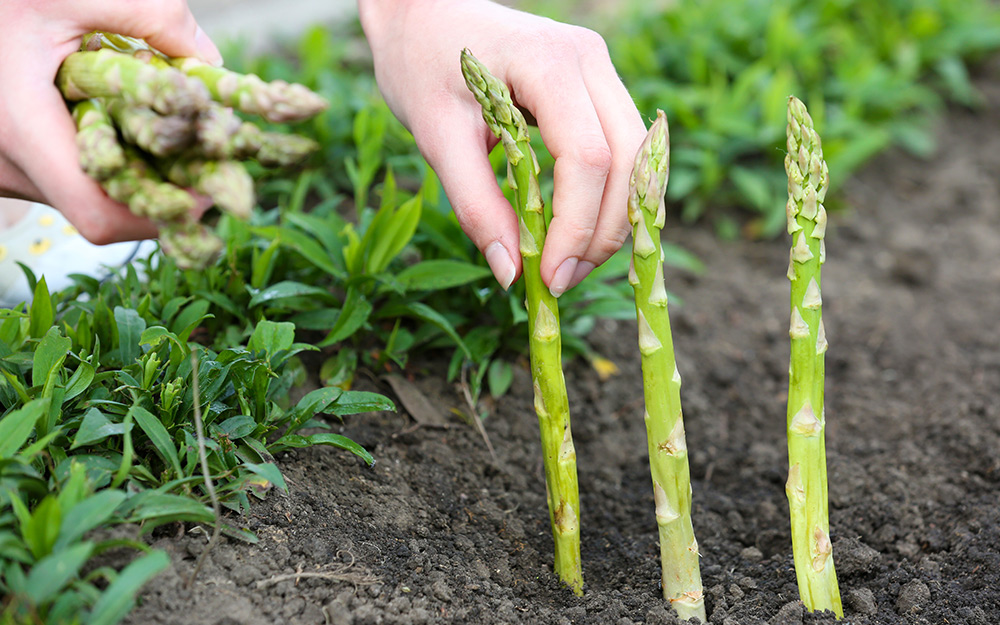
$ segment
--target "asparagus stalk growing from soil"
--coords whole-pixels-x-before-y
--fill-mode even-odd
[[[669,172],[669,137],[666,115],[659,110],[657,116],[637,154],[630,182],[628,216],[633,228],[633,256],[629,280],[634,289],[643,377],[648,450],[652,477],[661,556],[663,594],[681,619],[696,617],[707,623],[699,563],[699,555],[691,518],[691,487],[680,396],[681,380],[674,355],[663,272],[662,248],[660,234],[665,218],[664,196]]]
[[[823,204],[829,182],[828,169],[823,157],[821,143],[804,104],[793,96],[788,100],[786,172],[788,176],[787,229],[793,239],[787,275],[791,282],[791,315],[789,332],[791,340],[790,377],[787,408],[787,427],[789,470],[786,488],[790,511],[794,562],[801,600],[809,610],[832,610],[839,617],[844,615],[835,571],[829,530],[828,495],[825,448],[824,361],[828,345],[823,327],[820,271],[825,259],[825,236],[827,217]]]
[[[461,64],[466,83],[482,107],[483,118],[495,136],[501,139],[509,163],[508,180],[516,195],[516,211],[520,225],[520,249],[522,254],[529,324],[530,352],[535,408],[540,426],[550,519],[555,547],[555,573],[579,596],[583,585],[580,551],[579,498],[575,450],[571,435],[567,393],[561,363],[561,345],[558,303],[540,279],[540,261],[547,229],[538,180],[539,167],[530,143],[527,125],[522,114],[513,104],[508,88],[493,76],[468,50],[462,50]]]

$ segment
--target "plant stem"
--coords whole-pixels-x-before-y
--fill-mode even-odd
[[[786,487],[790,511],[794,562],[801,600],[809,611],[832,610],[839,618],[844,615],[833,561],[829,525],[825,441],[824,379],[825,355],[828,346],[822,319],[821,266],[825,261],[825,236],[827,217],[823,204],[829,182],[828,169],[823,157],[821,143],[804,104],[793,96],[788,101],[787,152],[785,166],[788,177],[787,228],[793,239],[787,276],[791,282],[791,319],[790,323],[791,355],[787,415],[789,471]]]
[[[540,263],[547,228],[538,181],[539,166],[530,145],[527,125],[521,113],[513,104],[507,87],[493,76],[467,49],[461,55],[462,70],[468,86],[482,107],[483,117],[493,133],[502,141],[509,163],[508,180],[516,195],[515,208],[520,225],[520,250],[522,254],[529,324],[530,357],[534,391],[534,403],[540,426],[550,519],[555,547],[555,572],[577,595],[581,595],[583,585],[580,550],[579,498],[575,448],[572,441],[567,393],[561,363],[561,345],[558,302],[541,280]]]
[[[691,487],[680,395],[681,380],[674,356],[663,270],[662,248],[660,234],[665,218],[664,196],[669,170],[669,137],[666,115],[659,110],[656,118],[637,154],[630,182],[628,213],[633,229],[633,259],[629,279],[634,289],[642,368],[649,461],[652,476],[661,554],[663,594],[681,619],[697,617],[703,622],[707,622],[699,563],[699,554],[691,517]]]

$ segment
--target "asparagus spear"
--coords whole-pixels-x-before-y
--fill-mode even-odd
[[[581,595],[583,584],[580,553],[579,499],[575,449],[572,442],[568,401],[561,361],[561,345],[558,304],[542,281],[540,274],[540,260],[547,229],[538,181],[538,164],[529,142],[528,128],[522,114],[513,104],[507,87],[499,81],[467,50],[462,50],[461,64],[466,83],[481,106],[484,120],[495,135],[502,140],[509,164],[508,180],[516,195],[516,211],[520,225],[520,245],[526,289],[530,343],[530,357],[534,391],[534,403],[540,426],[550,519],[555,547],[555,572],[577,595]]]
[[[120,98],[107,98],[106,105],[109,113],[126,141],[135,145],[153,156],[164,157],[181,151],[195,139],[194,124],[190,117],[179,115],[160,115],[150,108],[130,105]]]
[[[217,207],[242,219],[249,218],[256,200],[252,178],[242,163],[235,161],[208,161],[181,157],[169,162],[162,162],[162,170],[167,179],[181,187],[190,187],[210,198]]]
[[[102,182],[102,186],[111,198],[128,205],[131,211],[136,215],[163,222],[185,217],[195,208],[195,200],[187,191],[164,181],[133,147],[125,146],[126,163],[125,167],[109,178]]]
[[[665,218],[664,196],[669,170],[669,139],[667,121],[663,110],[659,112],[637,154],[630,182],[628,216],[633,228],[633,254],[630,281],[634,289],[642,366],[648,448],[660,542],[663,594],[681,619],[696,617],[707,623],[699,563],[699,555],[691,518],[691,487],[680,397],[681,380],[674,356],[663,270],[662,248],[660,234]]]
[[[253,74],[241,74],[227,69],[214,67],[194,58],[170,58],[171,64],[185,73],[200,80],[208,89],[214,99],[224,105],[233,107],[245,113],[258,114],[273,122],[287,122],[303,120],[318,114],[328,107],[328,101],[302,85],[279,80],[268,82]]]
[[[65,99],[74,101],[96,97],[120,96],[131,104],[152,108],[162,114],[190,115],[205,106],[209,99],[209,94],[203,84],[172,68],[159,68],[128,55],[119,53],[109,49],[71,53],[63,62],[57,74],[56,82]]]
[[[126,156],[118,140],[117,133],[105,107],[97,99],[79,101],[73,108],[73,115],[77,130],[76,142],[79,152],[80,165],[88,176],[100,182],[107,179],[125,167]]]
[[[159,241],[164,253],[174,259],[180,269],[200,269],[212,262],[222,249],[223,243],[221,239],[213,233],[211,229],[188,215],[187,216],[160,224],[159,235]]]
[[[789,501],[795,569],[801,599],[808,610],[833,610],[839,618],[843,613],[832,553],[832,545],[829,533],[828,496],[825,449],[824,360],[828,345],[822,320],[820,284],[821,265],[825,260],[825,234],[827,217],[823,204],[829,181],[827,165],[823,158],[821,142],[804,104],[793,96],[788,100],[786,172],[788,176],[787,229],[793,238],[788,271],[791,287],[791,355],[787,415],[789,471],[785,490]]]
[[[199,115],[196,125],[198,138],[194,152],[209,159],[231,159],[242,160],[254,158],[264,167],[281,167],[299,164],[320,147],[313,139],[297,135],[264,131],[254,124],[240,120],[231,110],[219,105],[209,107]]]

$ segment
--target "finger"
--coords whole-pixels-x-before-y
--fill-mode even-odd
[[[105,0],[86,4],[86,9],[74,17],[87,29],[108,31],[144,39],[152,46],[169,56],[182,57],[193,56],[213,65],[222,66],[222,57],[217,47],[198,25],[186,2],[182,0],[146,0],[140,3],[126,0]]]
[[[437,173],[462,228],[484,256],[499,284],[506,290],[520,273],[519,230],[514,212],[498,187],[496,177],[488,158],[491,135],[478,114],[479,108],[470,96],[468,102],[463,101],[437,108],[423,107],[434,112],[433,119],[413,120],[413,132],[425,158]],[[449,119],[449,124],[440,123],[441,119]]]
[[[564,60],[547,64],[542,72],[529,67],[530,76],[511,76],[518,102],[534,113],[543,140],[555,159],[554,173],[553,218],[549,226],[541,261],[541,276],[554,296],[559,296],[568,288],[579,263],[589,248],[597,225],[604,189],[612,161],[611,152],[573,52],[564,56]]]
[[[626,208],[630,177],[636,154],[646,133],[646,127],[631,97],[615,71],[601,39],[596,46],[581,50],[581,64],[585,70],[583,76],[612,154],[611,166],[601,201],[601,206],[595,231],[588,249],[581,259],[574,277],[569,284],[570,288],[582,281],[593,268],[603,263],[621,248],[631,231]]]

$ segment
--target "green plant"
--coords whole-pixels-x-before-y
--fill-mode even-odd
[[[261,497],[272,488],[286,489],[273,455],[286,449],[324,444],[349,451],[371,464],[374,458],[353,441],[332,431],[319,414],[339,416],[372,410],[392,409],[392,403],[377,394],[327,387],[314,390],[292,405],[284,398],[302,372],[296,354],[311,347],[294,341],[294,324],[259,320],[245,342],[216,351],[192,341],[207,318],[208,302],[188,298],[157,300],[131,269],[123,279],[101,286],[80,280],[88,300],[76,299],[74,293],[50,294],[43,278],[36,282],[31,308],[0,311],[0,588],[8,598],[3,617],[26,622],[114,623],[122,617],[142,583],[168,563],[161,552],[143,556],[120,572],[106,567],[88,568],[89,560],[113,545],[149,551],[140,541],[107,541],[91,538],[89,532],[122,523],[139,524],[145,533],[172,522],[223,523],[223,532],[242,540],[255,541],[253,534],[216,518],[209,506],[197,449],[204,442],[210,471],[223,505],[237,511],[246,509],[251,497]],[[198,400],[208,429],[201,442],[192,425],[195,375],[202,386]],[[192,370],[191,351],[199,353],[199,369]]]
[[[583,583],[580,556],[579,498],[575,450],[572,441],[567,393],[562,368],[558,302],[541,280],[540,263],[547,226],[538,179],[539,169],[531,146],[526,122],[512,101],[507,87],[499,81],[467,50],[462,51],[461,64],[467,85],[481,106],[485,122],[501,142],[510,165],[508,182],[515,191],[516,201],[514,205],[520,225],[520,241],[528,316],[530,352],[535,408],[540,425],[550,520],[555,547],[555,573],[578,595],[582,594]]]
[[[825,239],[827,216],[823,203],[829,187],[829,175],[819,136],[803,103],[793,96],[788,99],[786,172],[788,177],[787,229],[794,242],[790,252],[788,277],[791,282],[791,314],[790,321],[791,355],[787,409],[787,426],[789,469],[786,488],[791,518],[793,552],[800,597],[809,610],[833,610],[839,618],[843,612],[834,565],[829,525],[827,476],[825,451],[824,362],[828,345],[822,319],[821,266],[825,261]]]
[[[681,379],[674,355],[668,308],[668,297],[664,283],[661,232],[666,216],[664,197],[669,171],[669,138],[666,115],[659,111],[637,154],[630,181],[628,216],[633,228],[633,264],[628,281],[633,285],[642,366],[648,450],[654,493],[661,557],[663,595],[681,619],[696,617],[707,622],[700,572],[698,544],[695,538],[691,516],[691,487],[680,395]]]
[[[723,0],[695,3],[629,3],[620,7],[621,18],[604,21],[598,28],[606,36],[614,62],[643,114],[652,116],[656,108],[663,108],[671,120],[673,141],[671,200],[683,204],[683,218],[691,220],[710,213],[722,232],[731,232],[736,221],[721,209],[738,205],[750,212],[735,217],[746,223],[746,233],[773,237],[780,232],[784,218],[779,209],[785,181],[775,166],[781,156],[786,94],[794,92],[808,95],[817,127],[825,138],[826,157],[843,181],[864,162],[890,145],[901,146],[918,155],[928,155],[933,148],[932,123],[946,100],[973,107],[981,101],[969,78],[969,65],[1000,46],[1000,12],[992,1],[909,0],[752,0],[734,3]]]

